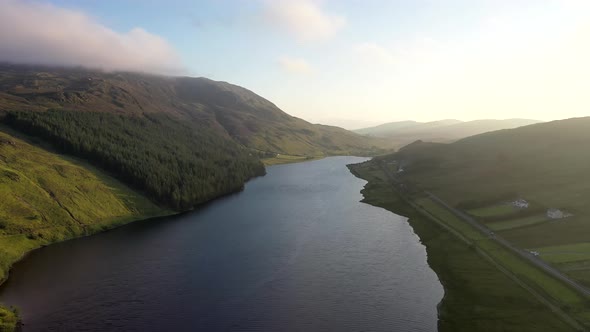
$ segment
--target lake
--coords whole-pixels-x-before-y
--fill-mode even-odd
[[[267,175],[248,182],[243,192],[217,200],[196,211],[178,216],[136,222],[111,231],[50,246],[34,252],[13,269],[9,279],[0,291],[0,302],[18,306],[25,324],[24,331],[285,331],[437,331],[437,306],[443,295],[443,289],[437,277],[427,264],[426,251],[405,218],[361,202],[360,191],[366,182],[353,176],[345,165],[367,160],[355,157],[332,157],[316,161],[269,167]]]

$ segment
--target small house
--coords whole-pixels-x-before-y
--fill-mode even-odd
[[[529,203],[526,200],[522,199],[517,199],[519,200],[514,201],[511,203],[514,207],[524,209],[529,207]]]

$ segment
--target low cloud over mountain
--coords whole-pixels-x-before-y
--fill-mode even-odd
[[[71,66],[82,66],[107,70],[115,70],[136,71],[163,74],[181,74],[183,70],[179,56],[166,40],[137,27],[122,34],[103,25],[84,13],[37,2],[6,0],[0,0],[0,62],[11,62],[31,64],[41,64]]]

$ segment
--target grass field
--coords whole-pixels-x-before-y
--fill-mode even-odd
[[[567,263],[571,262],[580,261],[590,260],[590,243],[576,243],[578,244],[573,244],[557,246],[537,248],[533,250],[538,251],[541,257],[545,260],[552,263]]]
[[[437,217],[451,227],[459,232],[469,240],[472,241],[473,245],[483,250],[486,254],[490,256],[530,286],[541,290],[552,298],[563,304],[570,306],[584,306],[589,302],[567,286],[549,276],[542,271],[533,266],[503,247],[495,241],[484,235],[470,225],[463,221],[435,202],[426,198],[417,200],[418,205]]]
[[[478,217],[486,217],[502,215],[508,215],[518,211],[518,209],[509,204],[499,204],[475,209],[468,210],[467,212],[472,215]]]
[[[282,164],[302,162],[311,160],[320,159],[324,157],[323,155],[313,156],[301,156],[293,155],[277,154],[275,157],[262,159],[262,162],[267,166]]]
[[[523,261],[490,239],[460,220],[448,211],[429,199],[421,198],[416,201],[416,206],[427,211],[460,234],[467,242],[459,240],[455,234],[445,230],[431,219],[426,218],[401,200],[400,196],[394,191],[385,174],[373,163],[365,163],[351,167],[352,173],[369,181],[363,192],[366,202],[408,216],[412,226],[427,249],[429,264],[437,274],[445,289],[445,296],[439,307],[439,331],[565,331],[572,330],[571,326],[566,324],[562,317],[552,311],[550,307],[525,288],[543,292],[552,301],[568,309],[568,315],[574,315],[576,320],[590,322],[590,317],[587,309],[588,301],[572,290]],[[506,272],[501,272],[495,264],[503,265]],[[485,252],[491,259],[483,258],[479,251]],[[524,286],[516,282],[512,278],[523,280]]]
[[[124,186],[120,182],[88,165],[34,146],[21,139],[4,132],[0,132],[0,209],[0,280],[4,280],[11,265],[22,257],[28,252],[41,246],[79,236],[90,234],[135,220],[173,213],[153,204],[148,199]],[[4,309],[0,311],[0,324],[12,324],[14,317],[10,315],[11,310]]]
[[[530,216],[521,218],[511,219],[500,221],[486,223],[486,226],[495,231],[504,231],[516,228],[529,226],[534,225],[545,222],[547,222],[550,220],[544,215],[534,215]]]
[[[533,249],[539,252],[541,257],[563,271],[573,279],[574,279],[590,288],[590,243],[586,242],[584,243],[580,243],[556,246],[537,248]]]

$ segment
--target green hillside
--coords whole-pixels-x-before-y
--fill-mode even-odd
[[[229,139],[206,127],[188,126],[167,114],[157,113],[138,116],[119,115],[107,113],[50,110],[42,112],[9,112],[4,121],[13,128],[38,136],[52,143],[63,151],[90,161],[95,165],[110,172],[127,184],[144,192],[156,202],[181,210],[189,209],[212,199],[241,189],[246,181],[253,177],[264,174],[264,167],[251,152]]]
[[[416,142],[405,147],[390,157],[400,161],[405,165],[404,177],[424,188],[435,190],[456,205],[465,204],[469,201],[485,201],[504,196],[508,198],[517,195],[544,202],[545,205],[589,212],[586,202],[571,197],[582,197],[590,193],[590,179],[584,175],[590,164],[590,155],[586,151],[585,145],[590,143],[590,117],[544,123],[514,129],[492,132],[466,138],[451,144],[440,144]]]
[[[156,202],[180,210],[186,210],[214,198],[240,189],[247,180],[265,173],[258,159],[269,158],[268,163],[310,159],[330,155],[369,155],[384,152],[388,144],[383,140],[365,137],[336,127],[312,124],[284,113],[269,101],[244,88],[224,82],[218,82],[203,78],[179,77],[167,77],[133,73],[109,73],[78,68],[53,68],[38,66],[0,65],[0,121],[16,130],[40,137],[58,147],[61,151],[87,160],[121,179],[127,184],[145,193]]]
[[[158,207],[137,192],[130,190],[118,181],[82,162],[75,160],[69,160],[59,155],[34,146],[23,140],[4,132],[0,132],[0,211],[0,280],[5,279],[11,265],[22,257],[29,251],[47,244],[75,237],[89,234],[135,220],[172,213]],[[0,308],[0,329],[13,325],[17,322],[13,313],[8,309]]]
[[[586,149],[590,144],[590,117],[585,117],[539,124],[508,130],[497,131],[466,138],[451,144],[442,144],[417,142],[402,148],[399,152],[382,159],[393,171],[403,167],[403,172],[397,173],[402,180],[414,186],[417,191],[427,190],[437,195],[449,203],[471,215],[504,238],[520,248],[540,252],[539,257],[554,265],[579,282],[590,287],[590,231],[589,216],[590,178],[587,173],[590,168],[590,155]],[[525,208],[517,208],[509,204],[519,199],[525,200],[529,205]],[[549,217],[549,213],[554,208],[564,213],[564,218]]]
[[[0,65],[0,112],[15,111],[44,111],[50,109],[98,112],[133,115],[158,114],[165,113],[191,126],[206,127],[251,149],[271,155],[275,154],[304,155],[311,156],[341,154],[368,154],[380,152],[392,145],[384,140],[366,137],[337,127],[315,125],[287,114],[267,100],[244,88],[224,82],[213,81],[205,78],[179,77],[168,77],[131,73],[107,73],[82,69],[65,69],[34,66]]]
[[[424,213],[420,206],[411,204],[410,195],[403,197],[395,188],[379,162],[371,161],[348,166],[354,174],[368,182],[362,190],[363,202],[387,209],[399,215],[406,216],[415,233],[420,237],[420,242],[426,247],[428,264],[435,272],[444,289],[445,294],[438,306],[438,331],[536,331],[568,331],[573,329],[562,318],[541,302],[532,294],[516,282],[506,270],[498,269],[498,263],[480,255],[478,248],[484,247],[488,248],[493,244],[489,238],[478,236],[470,243],[455,235],[452,226],[473,234],[470,230],[455,224],[456,220],[449,218],[446,223],[440,221],[430,213]],[[511,256],[500,248],[491,246],[495,256]],[[558,290],[567,295],[569,289],[563,287]]]
[[[497,326],[489,330],[527,330],[538,319],[529,314],[518,316],[515,308],[509,309],[514,302],[494,297],[509,286],[487,285],[491,273],[476,269],[468,261],[472,259],[490,263],[525,292],[529,301],[548,308],[573,330],[585,330],[590,324],[589,300],[590,278],[590,204],[590,178],[586,175],[590,167],[590,155],[586,150],[590,143],[590,117],[585,117],[539,124],[476,135],[449,144],[417,141],[402,148],[394,154],[375,158],[368,162],[350,167],[354,173],[370,181],[364,195],[373,204],[386,207],[399,214],[407,210],[425,220],[415,229],[428,248],[429,260],[447,262],[439,266],[433,265],[444,285],[446,294],[441,306],[443,315],[449,310],[455,313],[448,318],[457,326],[446,326],[448,330],[480,330],[467,325],[487,319],[488,315],[476,315],[463,319],[461,315],[475,306],[480,312],[490,310],[490,315],[498,315]],[[457,260],[452,249],[458,243],[464,243],[466,257]],[[444,283],[450,275],[452,280],[470,279],[469,284]],[[544,324],[532,330],[562,330]],[[442,237],[449,235],[446,241],[431,241],[432,234]],[[474,296],[468,303],[461,302],[467,296]],[[517,328],[505,328],[513,324],[523,325]]]

